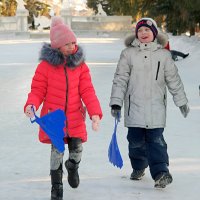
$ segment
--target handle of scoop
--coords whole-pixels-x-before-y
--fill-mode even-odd
[[[31,108],[34,114],[35,119],[31,120],[33,119],[30,118],[31,123],[37,122],[35,121],[39,118],[35,113],[35,111],[33,106],[32,104]]]

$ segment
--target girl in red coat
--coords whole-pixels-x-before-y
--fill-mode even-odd
[[[40,116],[43,116],[57,109],[62,109],[65,113],[67,117],[66,128],[66,134],[64,139],[65,143],[68,143],[69,155],[69,159],[64,163],[68,173],[68,182],[72,188],[77,188],[79,184],[79,178],[78,169],[82,154],[82,143],[87,140],[87,135],[85,121],[85,110],[87,109],[89,115],[92,122],[92,127],[94,131],[98,131],[100,119],[102,118],[102,111],[92,83],[88,66],[85,64],[83,51],[81,47],[77,45],[77,40],[75,35],[71,29],[58,17],[53,17],[50,32],[50,38],[51,44],[44,44],[41,50],[40,57],[41,62],[39,63],[32,80],[31,89],[26,103],[24,107],[25,113],[28,117],[33,117],[34,115],[31,108],[32,106],[36,111],[42,103],[42,107]],[[62,167],[63,161],[63,154],[58,152],[56,148],[52,144],[50,165],[51,173],[51,181],[52,185],[51,196],[51,200],[63,200],[63,192],[62,175],[63,171]],[[39,140],[43,143],[52,143],[47,135],[47,134],[40,129],[39,134]]]

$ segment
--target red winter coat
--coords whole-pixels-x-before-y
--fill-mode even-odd
[[[36,69],[35,74],[32,80],[31,91],[28,95],[28,98],[24,108],[25,109],[27,105],[35,105],[36,111],[43,102],[43,105],[41,111],[40,116],[44,116],[44,115],[57,109],[61,109],[66,112],[67,120],[67,127],[65,131],[69,137],[74,137],[81,138],[84,143],[87,139],[87,135],[85,121],[85,109],[82,103],[84,103],[87,109],[90,118],[94,115],[99,115],[102,119],[102,111],[99,102],[92,84],[88,66],[84,62],[83,50],[79,47],[76,53],[66,58],[64,56],[61,52],[56,49],[52,49],[49,44],[45,44],[42,49],[40,59],[42,60]],[[49,138],[44,131],[40,129],[39,134],[39,140],[44,143],[51,143]],[[67,143],[67,140],[64,142]]]

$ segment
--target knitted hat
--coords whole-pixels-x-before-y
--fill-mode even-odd
[[[136,36],[138,39],[138,29],[143,26],[150,28],[153,33],[154,37],[155,40],[155,36],[156,37],[158,33],[157,26],[156,22],[151,18],[142,18],[137,22],[135,32],[136,32]]]
[[[67,44],[68,43],[75,42],[76,44],[77,40],[76,37],[74,33],[70,28],[70,27],[64,24],[63,20],[59,17],[53,17],[52,19],[50,31],[50,35],[51,47],[54,48],[59,48]]]

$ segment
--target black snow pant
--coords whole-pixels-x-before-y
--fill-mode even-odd
[[[163,134],[164,128],[146,129],[144,128],[130,127],[129,126],[128,131],[127,139],[129,143],[129,156],[131,163],[133,169],[138,170],[144,169],[148,167],[149,165],[151,175],[154,180],[157,175],[161,172],[169,172],[168,168],[169,162],[169,160],[167,150],[167,145],[164,139]]]

